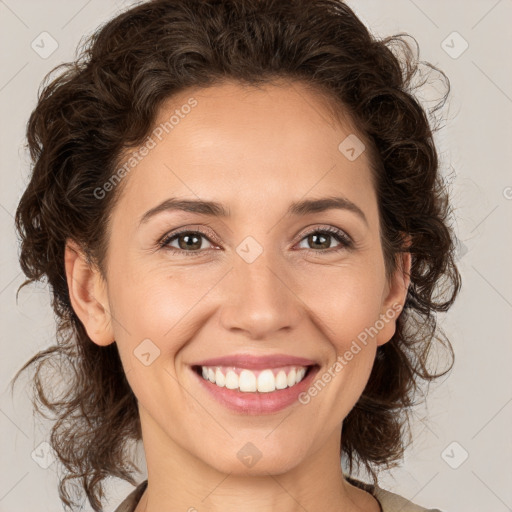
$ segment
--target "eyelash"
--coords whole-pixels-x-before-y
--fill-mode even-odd
[[[299,243],[312,234],[327,234],[333,237],[336,241],[340,242],[340,247],[320,250],[310,249],[304,249],[308,252],[321,253],[335,253],[345,249],[349,249],[353,248],[353,243],[350,237],[340,230],[333,227],[326,227],[324,228],[318,228],[304,234],[299,241]],[[158,248],[167,250],[174,254],[184,254],[187,256],[193,257],[202,255],[203,249],[196,251],[187,251],[182,249],[178,249],[167,245],[182,234],[196,234],[201,235],[207,239],[210,243],[213,243],[207,235],[203,231],[197,230],[183,229],[183,230],[164,236],[165,237],[158,242]]]

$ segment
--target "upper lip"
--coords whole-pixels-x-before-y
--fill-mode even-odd
[[[316,362],[308,359],[284,354],[275,354],[262,356],[258,356],[249,354],[235,354],[231,355],[203,360],[191,366],[231,366],[251,369],[258,369],[275,368],[285,366],[305,366],[316,365]]]

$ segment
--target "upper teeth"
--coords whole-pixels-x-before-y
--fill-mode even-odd
[[[247,369],[218,367],[208,367],[202,366],[202,377],[220,387],[225,387],[229,389],[237,389],[242,392],[270,392],[292,386],[298,383],[303,379],[307,369],[306,367],[289,367],[269,369],[253,371]]]

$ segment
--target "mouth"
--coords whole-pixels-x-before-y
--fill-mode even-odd
[[[227,389],[236,390],[242,393],[268,393],[290,388],[300,383],[316,365],[299,366],[293,365],[289,365],[275,368],[257,369],[252,369],[236,367],[218,366],[207,366],[195,365],[191,368],[201,377],[218,387]]]
[[[195,365],[190,367],[201,388],[207,392],[219,403],[232,411],[246,415],[254,415],[274,413],[299,402],[298,397],[309,388],[315,375],[320,370],[320,365],[316,364],[309,365],[288,365],[276,367],[254,369],[234,366],[217,366]]]

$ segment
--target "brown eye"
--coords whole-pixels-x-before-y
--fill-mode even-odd
[[[204,249],[202,239],[206,240],[210,243],[209,239],[202,232],[196,231],[183,231],[181,232],[172,234],[164,238],[160,244],[161,248],[169,249],[172,252],[189,255],[191,256],[198,255],[202,252],[202,249]],[[170,245],[177,241],[177,245]]]
[[[329,252],[337,251],[342,249],[351,247],[352,243],[350,239],[346,234],[339,230],[334,228],[328,228],[324,229],[318,229],[307,234],[302,238],[301,243],[305,240],[308,245],[307,249],[315,250],[317,252],[327,251]],[[333,239],[338,242],[338,247],[330,247]],[[333,248],[333,251],[329,250]]]
[[[317,249],[326,249],[330,248],[330,242],[333,237],[329,234],[317,233],[311,234],[307,237],[308,242],[312,248]]]

